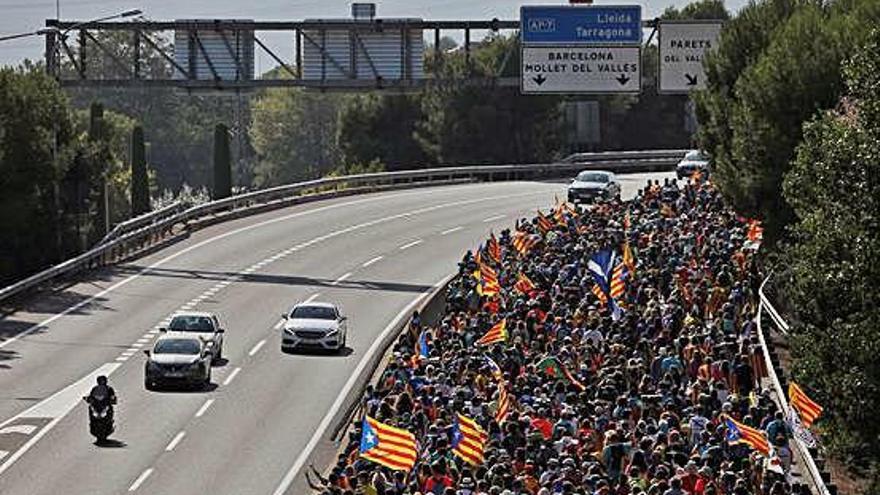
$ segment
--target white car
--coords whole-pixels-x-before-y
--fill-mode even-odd
[[[288,312],[282,314],[282,318],[285,320],[282,331],[282,340],[281,347],[282,351],[290,351],[299,348],[307,348],[342,351],[345,347],[347,335],[347,318],[341,314],[337,306],[331,303],[317,302],[310,302],[296,305]]]
[[[700,150],[691,150],[686,153],[684,158],[676,165],[676,174],[679,179],[689,177],[697,171],[704,173],[708,171],[709,167],[709,159]]]
[[[580,172],[568,187],[568,202],[575,203],[589,201],[596,199],[610,199],[615,197],[620,194],[621,188],[614,173],[607,171],[595,171],[589,170]]]
[[[167,327],[162,329],[163,333],[170,336],[176,335],[186,337],[186,336],[199,338],[205,343],[214,363],[222,359],[225,329],[223,329],[217,316],[213,313],[201,312],[182,312],[174,315]]]
[[[157,339],[152,350],[145,350],[148,359],[145,365],[144,383],[147,390],[152,390],[159,386],[168,385],[192,385],[207,388],[211,382],[211,363],[212,355],[205,341],[196,337],[179,334],[166,334]]]

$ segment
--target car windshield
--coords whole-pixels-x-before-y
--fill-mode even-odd
[[[604,183],[609,182],[609,175],[600,173],[590,172],[582,172],[577,176],[577,180],[583,182],[593,182]]]
[[[698,161],[705,161],[706,157],[698,150],[691,150],[685,155],[685,159],[687,160]]]
[[[156,354],[169,354],[192,355],[196,355],[200,353],[201,349],[199,342],[191,339],[165,339],[157,342],[153,352]]]
[[[336,312],[332,307],[314,306],[301,306],[294,309],[291,314],[291,318],[304,319],[325,319],[332,320],[336,319]]]
[[[205,316],[192,316],[180,315],[173,318],[169,325],[169,330],[174,331],[214,332],[213,324],[210,318]]]

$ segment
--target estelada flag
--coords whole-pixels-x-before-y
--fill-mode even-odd
[[[365,415],[362,425],[362,433],[359,451],[361,457],[394,470],[411,471],[418,456],[418,452],[414,435],[409,431],[386,424]]]
[[[788,390],[789,399],[791,404],[798,412],[802,423],[805,427],[810,428],[812,424],[824,409],[818,404],[807,396],[799,386],[795,382],[790,382]]]
[[[724,423],[727,429],[726,438],[729,444],[744,443],[754,449],[769,458],[770,446],[765,435],[762,431],[755,429],[738,422],[729,416],[725,415],[723,417]]]
[[[470,464],[476,466],[482,465],[484,458],[484,450],[488,435],[484,429],[479,426],[474,420],[459,413],[453,422],[452,437],[452,445],[454,454]]]
[[[500,342],[505,342],[507,338],[506,319],[502,319],[494,325],[479,339],[477,343],[483,345],[489,345]]]

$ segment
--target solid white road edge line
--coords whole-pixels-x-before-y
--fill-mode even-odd
[[[263,347],[266,342],[266,339],[263,339],[254,346],[249,352],[249,356],[253,356]]]
[[[226,378],[223,382],[223,386],[228,386],[240,372],[241,371],[241,367],[236,367]]]
[[[132,484],[127,491],[132,492],[137,490],[143,483],[153,472],[153,468],[147,468]]]
[[[206,411],[210,408],[210,406],[214,403],[215,399],[208,399],[199,409],[195,414],[193,417],[198,418],[204,415]]]
[[[385,258],[383,257],[385,256],[378,256],[362,264],[362,267],[368,267],[373,264]]]
[[[445,230],[441,232],[441,235],[447,235],[464,229],[461,225],[456,227]]]
[[[336,399],[319,424],[313,435],[308,442],[285,475],[274,492],[274,495],[284,495],[292,483],[331,423],[358,379],[363,372],[372,357],[378,350],[388,334],[395,330],[402,320],[410,316],[413,308],[422,302],[426,296],[447,282],[450,277],[446,277],[432,286],[432,288],[416,297],[393,319],[373,342],[361,359],[353,372],[349,377]]]
[[[180,431],[168,444],[165,449],[166,452],[170,452],[174,450],[174,449],[186,435],[186,431]]]

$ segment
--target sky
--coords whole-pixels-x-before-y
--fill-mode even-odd
[[[350,16],[350,0],[75,0],[59,0],[62,20],[86,20],[131,9],[141,9],[146,19],[155,20],[232,18],[262,20],[296,20],[322,18],[346,18]],[[496,17],[503,20],[518,20],[520,5],[561,4],[566,2],[556,0],[377,0],[377,17],[407,17],[431,20],[489,20]],[[34,31],[44,26],[46,18],[56,18],[56,0],[0,0],[0,36]],[[43,58],[44,42],[39,35],[0,43],[0,65],[18,64],[27,57],[34,60]],[[668,6],[684,7],[689,0],[643,0],[632,2],[625,0],[595,0],[596,4],[620,5],[630,3],[641,3],[643,19],[655,18]],[[261,37],[270,47],[282,54],[292,52],[293,46],[289,40],[270,36],[265,39]],[[271,68],[270,59],[259,57],[256,72],[260,73]],[[734,12],[743,6],[747,0],[726,0],[726,7]]]

